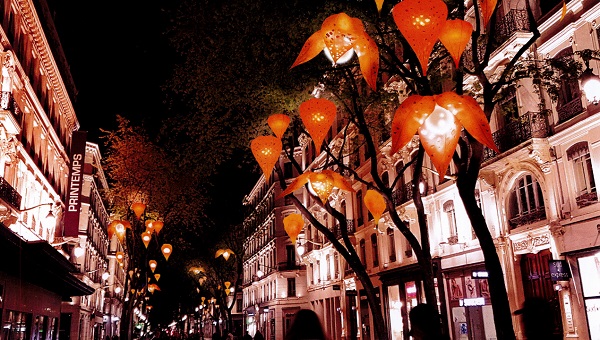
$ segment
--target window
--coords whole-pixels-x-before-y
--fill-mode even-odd
[[[361,262],[365,267],[366,263],[366,251],[365,240],[363,239],[361,239],[359,243],[360,251],[360,258]]]
[[[339,255],[336,251],[336,253],[334,253],[334,277],[335,279],[339,279],[340,278],[339,267]]]
[[[575,185],[575,190],[576,200],[578,207],[583,207],[598,201],[597,200],[597,193],[593,173],[592,164],[587,142],[579,142],[572,146],[567,151],[567,156],[569,161],[572,162]]]
[[[509,215],[509,222],[512,228],[538,221],[545,218],[544,201],[542,191],[536,179],[530,175],[523,175],[516,180],[514,188],[510,193],[508,205]]]
[[[373,267],[378,267],[379,265],[378,256],[378,252],[377,235],[378,234],[374,233],[371,235],[372,255]]]
[[[364,221],[363,222],[364,217],[363,214],[363,199],[362,190],[359,190],[356,194],[357,221],[358,226],[359,226],[363,225]]]
[[[285,162],[284,165],[284,178],[288,179],[293,177],[293,167],[291,162]]]
[[[389,176],[387,171],[385,172],[381,175],[381,177],[382,181],[385,187],[388,187],[389,185]]]
[[[287,278],[287,296],[290,297],[295,297],[296,295],[296,285],[295,278]]]
[[[450,201],[446,201],[443,205],[443,210],[446,214],[449,228],[450,238],[452,238],[456,239],[455,242],[457,242],[458,231],[457,229],[456,216],[453,201],[449,200]],[[450,241],[449,239],[449,243],[453,243]]]
[[[327,280],[331,280],[331,269],[330,271],[331,265],[330,256],[328,253],[326,256],[326,276]]]
[[[296,263],[296,256],[295,245],[286,245],[287,263],[288,268],[292,268],[295,267]]]
[[[389,246],[388,245],[389,257],[389,261],[391,262],[395,262],[396,260],[396,250],[394,236],[394,231],[392,228],[388,228],[387,231]]]
[[[581,101],[581,93],[578,80],[577,75],[574,75],[569,71],[574,68],[571,66],[574,62],[572,47],[567,47],[558,53],[553,59],[557,62],[557,66],[559,74],[559,86],[557,95],[557,109],[559,117],[559,122],[563,122],[582,112],[583,108]]]

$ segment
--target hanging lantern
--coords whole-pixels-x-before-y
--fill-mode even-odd
[[[355,52],[358,57],[361,71],[368,85],[374,90],[376,90],[376,83],[379,66],[379,56],[377,44],[366,32],[363,24],[360,19],[350,17],[344,13],[338,13],[330,16],[324,21],[320,30],[311,35],[302,48],[297,58],[291,67],[292,68],[310,60],[317,56],[323,50],[327,56],[334,64],[341,64],[350,60]]]
[[[229,281],[225,281],[224,284],[225,288],[228,289],[229,289],[229,288],[231,284],[231,282]]]
[[[116,231],[116,227],[117,221],[112,221],[107,227],[108,238],[111,240]]]
[[[471,36],[473,29],[472,25],[468,22],[458,19],[446,21],[439,36],[439,40],[441,41],[452,57],[457,68],[458,68],[462,54],[468,43],[471,38]]]
[[[149,220],[145,222],[146,230],[147,231],[151,233],[154,232],[154,227],[153,222],[155,221]]]
[[[376,6],[378,10],[379,13],[381,13],[382,5],[383,7],[384,0],[375,0]]]
[[[147,231],[146,231],[141,234],[141,236],[142,240],[146,248],[147,248],[151,240],[151,233]]]
[[[165,224],[161,221],[156,220],[158,221],[153,221],[152,224],[154,230],[156,234],[159,234],[162,229],[164,225]]]
[[[297,237],[303,228],[305,223],[301,215],[296,213],[292,213],[287,216],[283,219],[284,228],[286,232],[290,238],[293,245],[295,245]]]
[[[480,8],[481,15],[483,23],[483,27],[487,27],[488,22],[489,24],[490,19],[493,14],[497,4],[497,0],[479,0]]]
[[[355,192],[350,183],[348,183],[344,177],[338,173],[330,170],[323,170],[319,173],[308,171],[299,176],[281,193],[276,198],[280,198],[292,193],[300,188],[310,181],[310,186],[313,191],[324,203],[327,200],[331,192],[327,193],[328,188],[331,186],[331,191],[335,187],[346,191]],[[324,177],[320,176],[316,176],[316,174],[323,174]],[[319,192],[323,195],[325,201],[324,201]]]
[[[263,171],[266,181],[268,181],[274,166],[281,154],[282,148],[282,144],[281,140],[273,136],[260,136],[251,141],[251,149],[253,154],[259,165]]]
[[[313,173],[309,176],[310,186],[312,189],[321,200],[323,204],[328,200],[328,198],[333,190],[334,186],[334,182],[333,178],[329,173],[325,172],[320,172],[318,173]]]
[[[134,212],[135,215],[137,219],[140,219],[146,208],[146,206],[145,204],[140,202],[137,202],[132,204],[131,208]]]
[[[316,150],[320,153],[323,140],[327,134],[336,117],[336,107],[334,103],[324,98],[312,98],[307,101],[303,102],[299,107],[300,116],[305,127],[313,140]]]
[[[152,272],[154,273],[155,270],[157,266],[157,261],[153,260],[150,260],[149,262],[149,266]]]
[[[198,279],[199,284],[202,285],[204,284],[207,279],[206,277],[202,277]]]
[[[124,259],[124,252],[116,252],[116,260],[120,263],[122,263]]]
[[[227,261],[231,255],[235,254],[234,253],[231,249],[227,248],[228,249],[219,249],[215,254],[215,258],[218,258],[219,256],[223,256],[223,258]]]
[[[378,192],[374,190],[367,190],[363,200],[369,212],[373,215],[376,228],[383,213],[386,207],[386,203],[384,197]]]
[[[277,137],[277,138],[281,139],[283,136],[290,123],[290,117],[284,114],[273,114],[268,118],[267,122],[272,131],[274,132]]]
[[[157,274],[159,273],[155,274],[154,275],[154,276],[157,282],[160,278],[161,276],[161,274]]]
[[[420,62],[423,76],[427,74],[428,61],[431,53],[447,18],[448,12],[446,4],[441,0],[405,0],[395,5],[392,11],[393,17],[396,24],[403,36],[408,42]]]
[[[476,140],[493,150],[499,152],[493,141],[490,127],[484,112],[479,105],[472,97],[465,95],[461,96],[453,92],[446,92],[435,96],[424,96],[412,95],[403,102],[396,111],[392,124],[392,153],[397,152],[400,147],[406,145],[418,130],[421,142],[441,178],[445,174],[454,152],[463,126]]]
[[[163,244],[161,248],[161,250],[166,260],[168,261],[169,258],[172,253],[172,246],[169,244]]]

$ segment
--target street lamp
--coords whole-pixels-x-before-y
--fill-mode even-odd
[[[593,73],[593,69],[589,65],[590,60],[594,59],[596,60],[600,60],[597,56],[595,56],[593,51],[587,49],[578,52],[584,62],[586,68],[582,74],[581,77],[582,86],[588,101],[596,105],[600,102],[600,77]]]

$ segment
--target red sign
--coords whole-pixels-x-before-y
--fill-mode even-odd
[[[70,172],[68,190],[67,195],[66,206],[63,237],[77,237],[79,229],[79,221],[81,205],[81,194],[83,183],[83,172],[85,160],[85,155],[87,132],[83,131],[75,131],[72,135]]]

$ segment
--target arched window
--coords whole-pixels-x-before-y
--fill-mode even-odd
[[[588,143],[584,141],[575,144],[566,151],[568,160],[572,163],[575,186],[575,196],[578,207],[583,207],[589,205],[598,201],[597,193],[594,179],[591,159],[589,151]]]
[[[443,210],[446,214],[449,229],[449,243],[456,243],[457,241],[458,234],[456,218],[456,212],[455,212],[453,200],[447,200],[443,205]],[[450,240],[451,238],[454,240]]]
[[[388,242],[389,261],[391,262],[395,262],[396,260],[396,251],[394,235],[394,229],[390,228],[387,228]]]
[[[515,182],[513,189],[511,190],[508,203],[509,221],[511,228],[515,228],[519,226],[529,224],[546,218],[542,191],[536,179],[529,173],[518,178]]]

